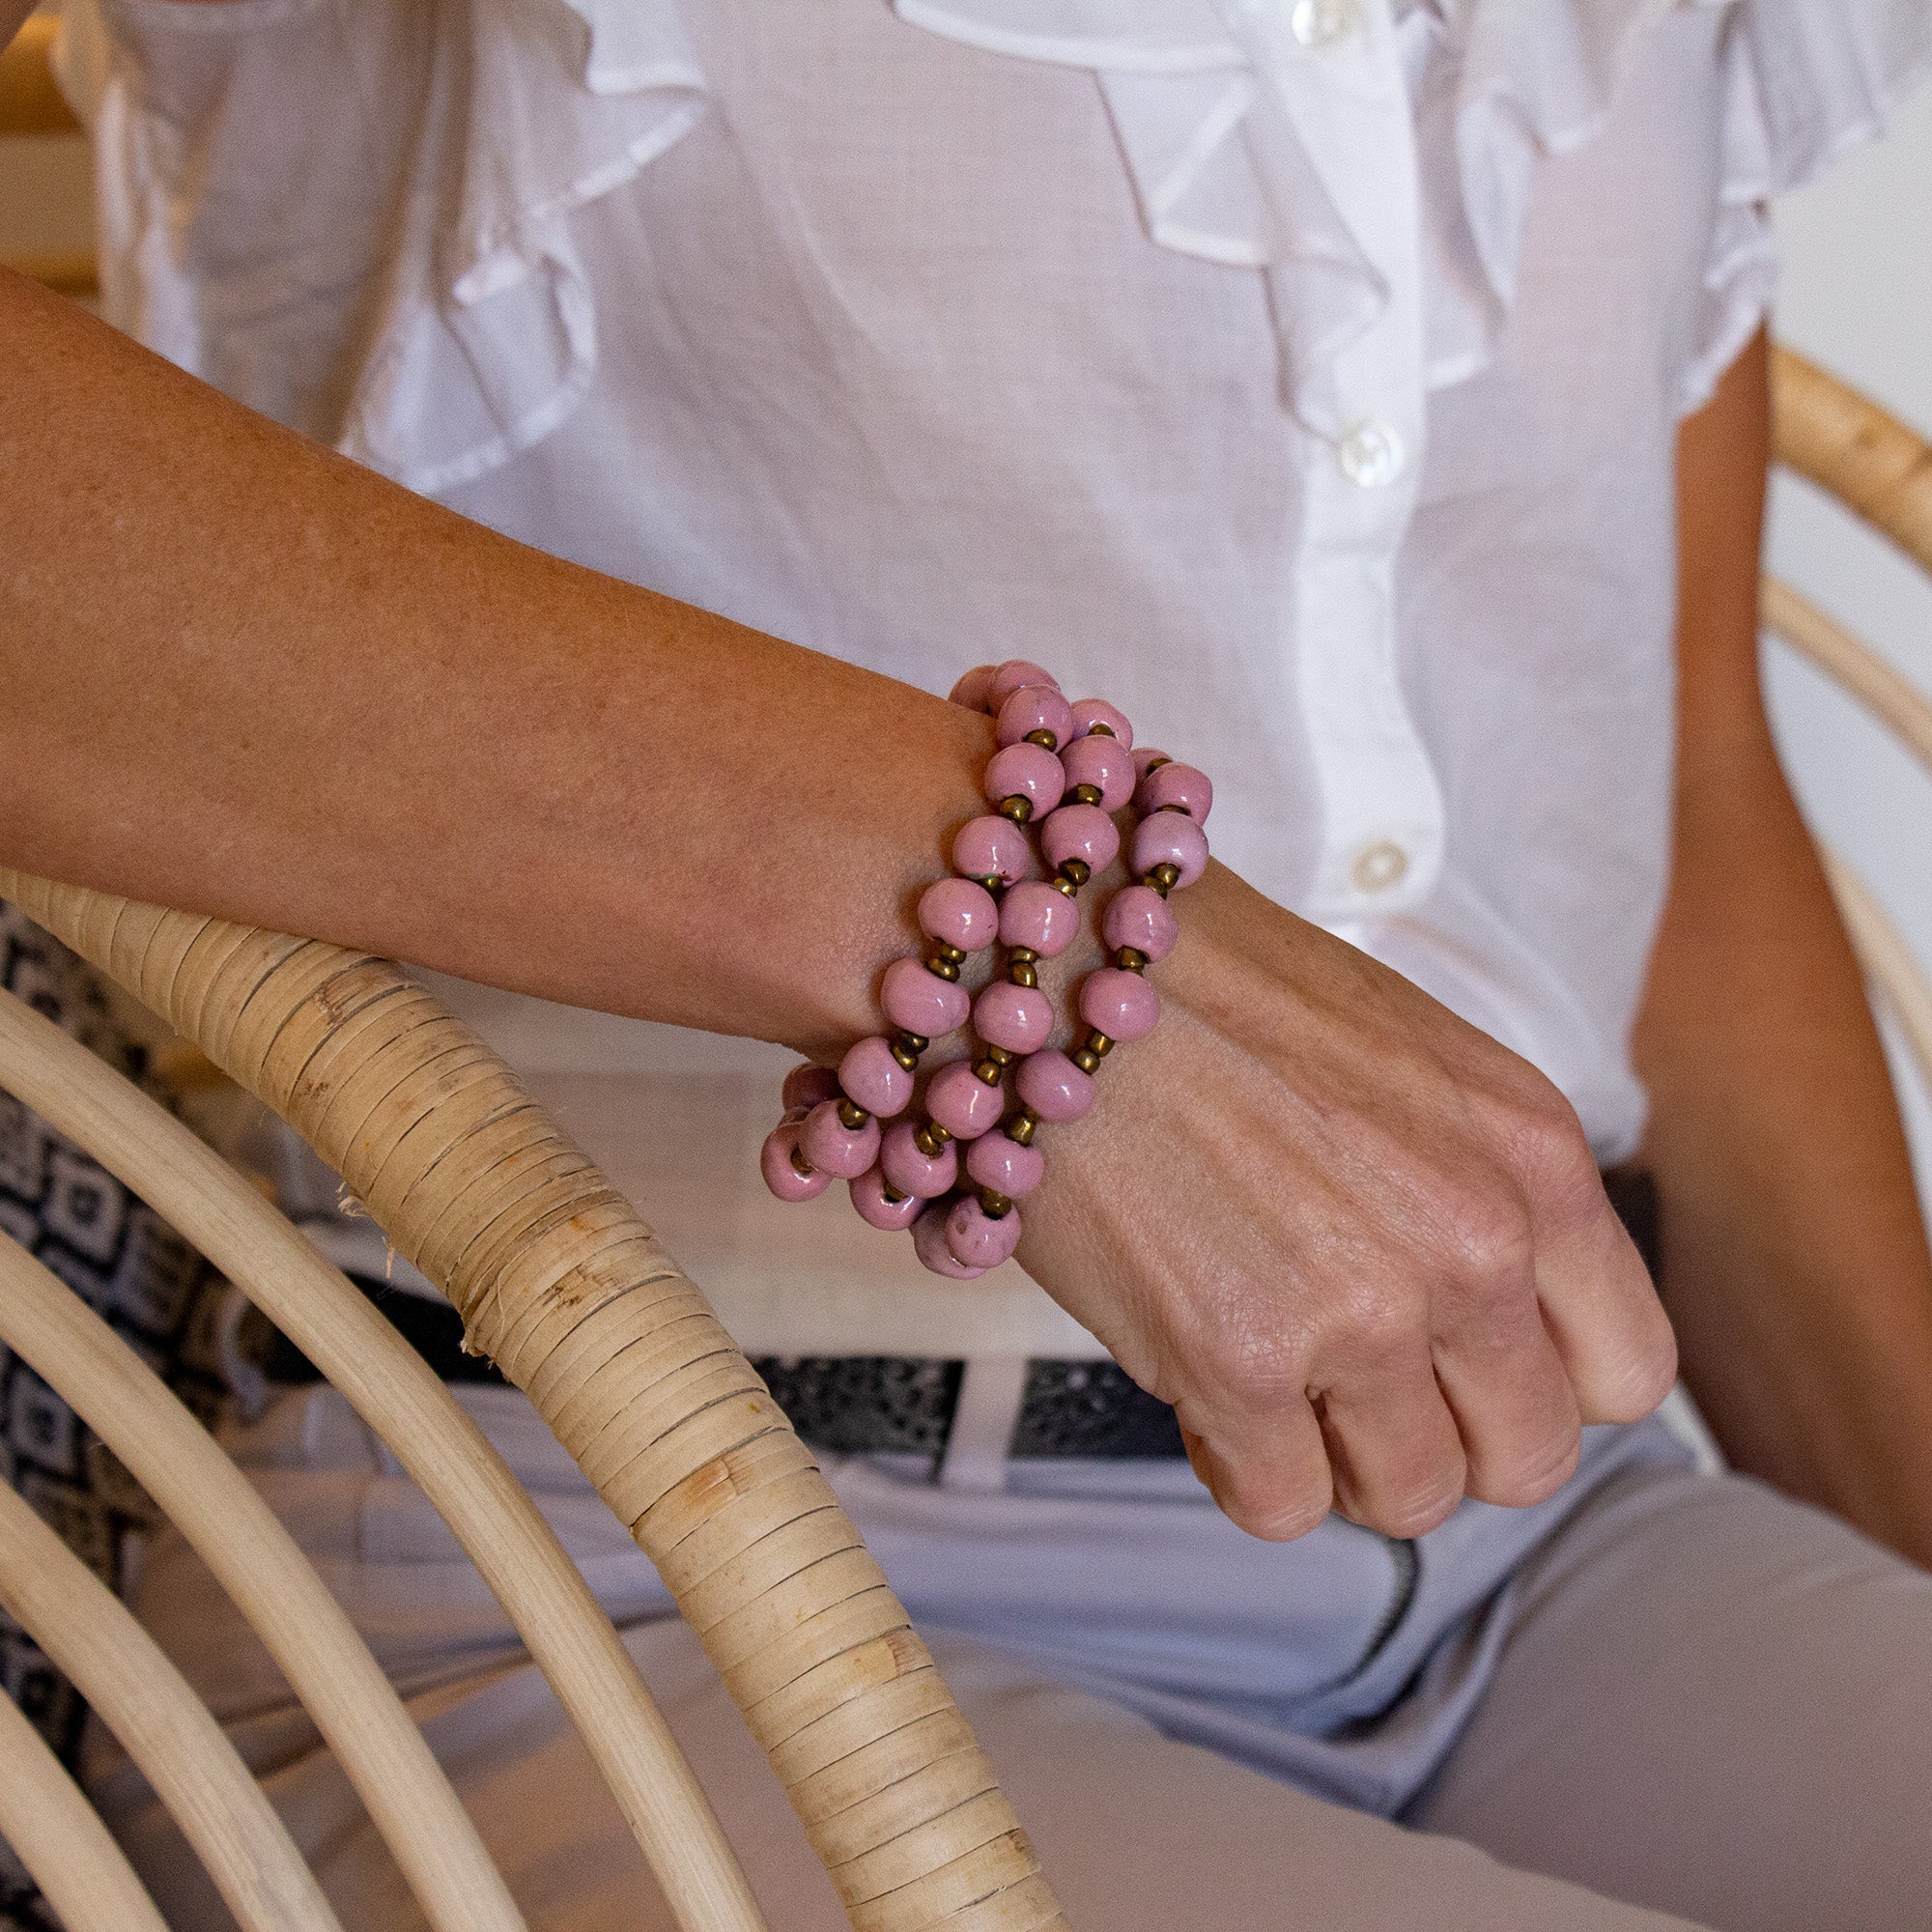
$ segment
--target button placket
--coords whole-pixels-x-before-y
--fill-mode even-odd
[[[1400,690],[1394,628],[1394,561],[1413,508],[1424,437],[1419,186],[1412,118],[1396,38],[1380,0],[1343,0],[1358,32],[1307,42],[1323,0],[1294,1],[1286,17],[1297,45],[1350,46],[1340,65],[1295,53],[1281,41],[1268,73],[1351,233],[1387,287],[1388,299],[1372,326],[1334,354],[1327,391],[1331,421],[1312,421],[1305,468],[1306,508],[1295,597],[1297,682],[1323,812],[1320,851],[1305,908],[1317,920],[1337,924],[1401,911],[1425,897],[1439,868],[1444,833],[1440,786]]]

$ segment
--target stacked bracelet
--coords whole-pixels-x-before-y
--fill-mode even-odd
[[[862,1218],[881,1229],[910,1228],[923,1264],[954,1278],[974,1278],[1011,1256],[1022,1232],[1017,1203],[1041,1179],[1038,1127],[1080,1119],[1093,1105],[1094,1070],[1116,1042],[1142,1038],[1158,1020],[1158,999],[1143,973],[1171,950],[1179,930],[1166,895],[1205,869],[1211,786],[1203,773],[1135,746],[1127,719],[1101,699],[1068,703],[1048,671],[1019,659],[967,673],[952,698],[995,716],[998,746],[982,783],[993,811],[967,822],[952,842],[955,875],[927,888],[917,911],[926,949],[887,968],[880,1000],[895,1033],[856,1042],[837,1070],[801,1066],[783,1084],[784,1118],[764,1144],[761,1164],[768,1185],[781,1200],[811,1200],[841,1177]],[[1078,1000],[1085,1031],[1070,1056],[1046,1047],[1053,1012],[1037,982],[1037,962],[1062,952],[1079,930],[1078,893],[1118,856],[1122,841],[1113,815],[1132,803],[1142,814],[1129,836],[1130,883],[1108,903],[1101,928],[1114,962],[1087,976]],[[970,1018],[982,1045],[976,1057],[943,1065],[927,1083],[923,1121],[898,1120],[912,1102],[921,1055]],[[996,942],[1005,948],[1004,969],[971,1000],[958,982],[966,959]],[[1034,879],[1029,830],[1037,824],[1050,878]],[[1010,1070],[1019,1105],[1009,1114],[1005,1080]]]

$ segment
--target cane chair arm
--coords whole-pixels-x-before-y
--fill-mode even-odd
[[[45,1741],[10,1697],[0,1696],[0,1831],[68,1932],[168,1932],[168,1928],[101,1820]]]
[[[1866,397],[1787,348],[1773,353],[1774,459],[1816,485],[1932,573],[1932,444]],[[1863,642],[1787,584],[1767,575],[1760,587],[1762,626],[1854,696],[1932,777],[1932,701]],[[1910,948],[1875,896],[1841,856],[1828,851],[1824,856],[1831,884],[1862,969],[1896,1022],[1928,1088],[1932,1090],[1932,987]]]
[[[763,1920],[710,1808],[609,1620],[530,1497],[438,1377],[353,1285],[330,1265],[240,1176],[180,1122],[57,1027],[14,997],[0,993],[0,1083],[118,1178],[248,1294],[327,1378],[421,1488],[496,1595],[584,1742],[643,1851],[683,1932],[764,1932]]]
[[[1788,348],[1776,347],[1771,359],[1776,459],[1843,503],[1927,569],[1932,571],[1932,446],[1880,406]]]
[[[524,1390],[661,1574],[775,1766],[858,1932],[984,1925],[1032,1932],[1064,1924],[1030,1846],[902,1608],[787,1420],[693,1286],[588,1160],[534,1104],[506,1066],[393,965],[350,951],[0,872],[0,892],[150,1007],[293,1125],[341,1176],[391,1240],[460,1310],[469,1342]]]
[[[195,1418],[103,1319],[14,1240],[0,1234],[0,1343],[24,1359],[104,1441],[195,1550],[243,1613],[308,1711],[395,1857],[431,1925],[441,1932],[524,1932],[524,1920],[436,1760],[349,1619],[262,1497]]]
[[[0,1484],[0,1603],[71,1682],[149,1779],[197,1853],[242,1932],[342,1932],[342,1928],[278,1818],[219,1726],[138,1622],[14,1489]]]

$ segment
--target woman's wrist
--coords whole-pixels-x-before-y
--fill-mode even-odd
[[[1145,977],[1179,937],[1168,896],[1206,869],[1212,787],[1205,774],[1135,740],[1127,719],[1104,699],[1067,700],[1049,671],[1022,659],[971,670],[952,690],[952,703],[993,719],[997,746],[980,780],[985,810],[960,826],[947,845],[952,874],[929,883],[915,907],[923,945],[886,966],[878,991],[886,1030],[860,1037],[832,1065],[807,1064],[785,1082],[782,1118],[761,1151],[763,1179],[780,1199],[803,1204],[844,1179],[859,1215],[880,1231],[911,1231],[922,1262],[936,1272],[969,1278],[1010,1257],[1022,1234],[1018,1204],[1041,1179],[1040,1129],[1081,1120],[1094,1105],[1096,1073],[1116,1044],[1142,1039],[1159,1019],[1160,998]],[[1098,927],[1103,956],[1077,983],[1072,1053],[1052,1046],[1056,1012],[1039,977],[1079,936],[1088,889],[1124,858],[1129,880],[1108,895]],[[975,1042],[965,1059],[946,1058],[920,1091],[921,1057],[971,1020]],[[976,956],[998,961],[975,992],[960,980]]]

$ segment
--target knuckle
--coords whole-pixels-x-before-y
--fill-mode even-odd
[[[1574,1196],[1586,1203],[1602,1193],[1597,1166],[1577,1113],[1558,1088],[1539,1074],[1511,1093],[1499,1109],[1495,1131],[1511,1166],[1538,1195],[1552,1198],[1560,1205]]]
[[[1588,1420],[1622,1423],[1638,1421],[1652,1413],[1669,1393],[1677,1378],[1678,1363],[1675,1338],[1660,1308],[1654,1321],[1644,1322],[1644,1332],[1594,1392]]]
[[[1423,1536],[1443,1524],[1464,1497],[1464,1480],[1462,1470],[1446,1474],[1436,1473],[1410,1492],[1394,1495],[1378,1503],[1369,1526],[1390,1536],[1406,1540]]]
[[[1299,1338],[1279,1322],[1263,1319],[1219,1323],[1205,1345],[1201,1367],[1204,1379],[1221,1395],[1246,1411],[1266,1410],[1302,1398],[1306,1381],[1304,1352]]]
[[[1285,1494],[1279,1492],[1241,1499],[1239,1507],[1226,1511],[1236,1525],[1262,1541],[1290,1542],[1308,1534],[1324,1520],[1332,1508],[1333,1496],[1331,1488],[1307,1486],[1298,1492]]]
[[[1335,1352],[1344,1355],[1356,1374],[1379,1375],[1414,1358],[1427,1345],[1426,1317],[1417,1297],[1396,1291],[1372,1292],[1365,1289],[1354,1294],[1344,1316],[1345,1342]]]
[[[1576,1470],[1580,1451],[1580,1433],[1574,1427],[1551,1433],[1522,1450],[1498,1468],[1485,1471],[1480,1482],[1471,1481],[1470,1492],[1487,1502],[1514,1508],[1528,1507],[1548,1499],[1565,1485]]]
[[[1466,1184],[1444,1190],[1435,1211],[1444,1246],[1458,1279],[1487,1291],[1503,1293],[1527,1276],[1533,1248],[1532,1233],[1526,1206],[1515,1188],[1499,1183]]]

